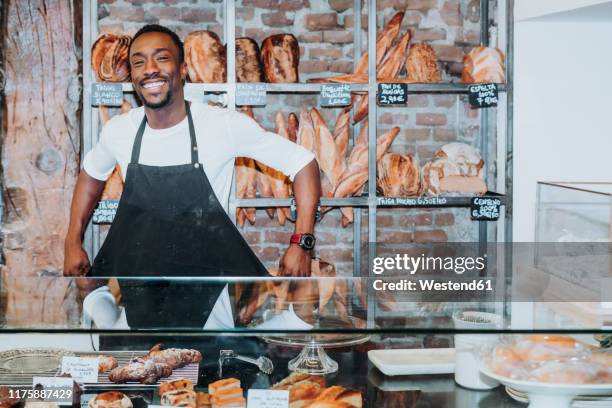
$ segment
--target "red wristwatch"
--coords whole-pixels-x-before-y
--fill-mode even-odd
[[[313,250],[316,242],[316,238],[312,234],[306,233],[296,233],[291,236],[290,240],[290,244],[295,244],[299,245],[302,249],[307,250]]]

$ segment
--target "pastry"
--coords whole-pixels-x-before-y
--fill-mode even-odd
[[[89,401],[88,406],[90,408],[132,408],[133,405],[130,399],[124,394],[120,392],[110,391],[99,394]]]
[[[210,408],[211,406],[211,399],[209,394],[207,393],[201,392],[197,392],[196,395],[196,402],[197,408]]]
[[[80,357],[87,358],[98,358],[99,360],[98,372],[103,373],[107,372],[117,367],[118,365],[117,359],[111,356],[101,355],[83,355]]]
[[[221,402],[212,404],[212,408],[246,408],[246,401],[244,397],[233,397],[235,398],[226,399]]]
[[[289,375],[289,376],[277,383],[272,386],[272,389],[289,389],[290,386],[299,382],[308,381],[319,384],[321,387],[325,387],[325,378],[322,376],[318,376],[296,372]]]
[[[221,391],[227,390],[229,389],[240,388],[240,380],[233,378],[227,378],[229,379],[224,379],[213,382],[208,385],[208,389],[210,396],[214,396],[216,392]]]
[[[109,380],[114,383],[137,382],[145,384],[154,384],[160,377],[169,377],[172,373],[172,367],[167,364],[161,363],[154,362],[156,361],[139,358],[132,361],[128,364],[124,366],[118,367],[110,371],[109,376]]]
[[[197,402],[196,398],[196,394],[193,390],[184,389],[180,390],[167,391],[160,397],[161,405],[170,406],[187,407],[192,408],[196,408]]]
[[[175,380],[164,382],[159,385],[159,393],[162,397],[165,393],[173,391],[184,390],[194,391],[194,386],[192,380],[183,378],[180,378]]]
[[[150,349],[149,353],[142,357],[142,359],[154,361],[156,363],[160,363],[168,365],[172,369],[180,368],[193,363],[198,363],[202,360],[202,356],[199,351],[191,349],[182,349],[174,348],[162,349],[162,344],[157,344]]]

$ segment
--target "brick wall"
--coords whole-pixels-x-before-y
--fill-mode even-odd
[[[300,72],[302,81],[311,77],[353,71],[353,26],[355,18],[351,0],[237,0],[236,5],[236,36],[251,36],[260,43],[268,35],[281,32],[291,32],[299,39],[301,55]],[[380,133],[393,126],[401,126],[401,132],[391,147],[390,151],[414,154],[421,165],[425,164],[439,147],[451,141],[461,141],[479,147],[480,112],[470,109],[464,96],[450,95],[410,95],[407,108],[379,109],[378,124]],[[406,10],[402,31],[409,29],[413,31],[413,41],[431,43],[437,52],[445,80],[455,80],[461,71],[463,54],[479,42],[478,0],[379,0],[377,18],[378,29],[398,10]],[[144,23],[161,23],[177,31],[182,38],[192,30],[209,29],[223,36],[223,1],[217,0],[98,0],[99,31],[121,31],[132,34]],[[402,245],[411,242],[447,241],[474,241],[477,237],[477,224],[470,222],[467,209],[410,210],[400,209],[379,209],[377,235],[381,241]],[[336,263],[340,274],[350,274],[353,268],[353,228],[341,228],[340,212],[336,209],[326,215],[317,227],[318,247],[317,252],[320,257]],[[278,263],[293,227],[290,223],[281,228],[276,220],[269,220],[264,211],[258,210],[256,226],[246,225],[242,232],[265,263],[271,266]],[[298,112],[304,107],[316,106],[316,96],[305,94],[269,95],[268,107],[255,109],[256,118],[266,129],[274,130],[273,117],[277,110]],[[365,8],[362,14],[362,49],[367,50],[367,16]],[[495,160],[490,160],[487,165],[489,187],[495,186]],[[333,127],[339,111],[335,109],[322,109],[329,125]],[[364,210],[362,237],[367,242],[367,212]],[[491,158],[496,150],[494,129],[489,149]],[[495,16],[494,10],[496,1],[492,1],[491,17]],[[491,111],[490,118],[495,123],[495,111]]]

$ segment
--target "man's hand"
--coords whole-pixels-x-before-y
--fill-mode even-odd
[[[291,244],[281,259],[280,264],[280,276],[303,277],[309,277],[311,272],[311,261],[312,257],[311,254],[295,244]]]
[[[63,275],[77,277],[83,276],[90,270],[90,262],[87,254],[81,245],[75,243],[65,244],[64,268]]]

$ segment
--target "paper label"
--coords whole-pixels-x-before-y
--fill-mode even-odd
[[[98,383],[98,374],[99,358],[84,358],[78,357],[66,356],[62,358],[62,368],[61,370],[62,374],[70,374],[74,380],[81,383]]]
[[[273,390],[251,389],[248,392],[247,404],[248,408],[288,408],[289,404],[289,390]]]

